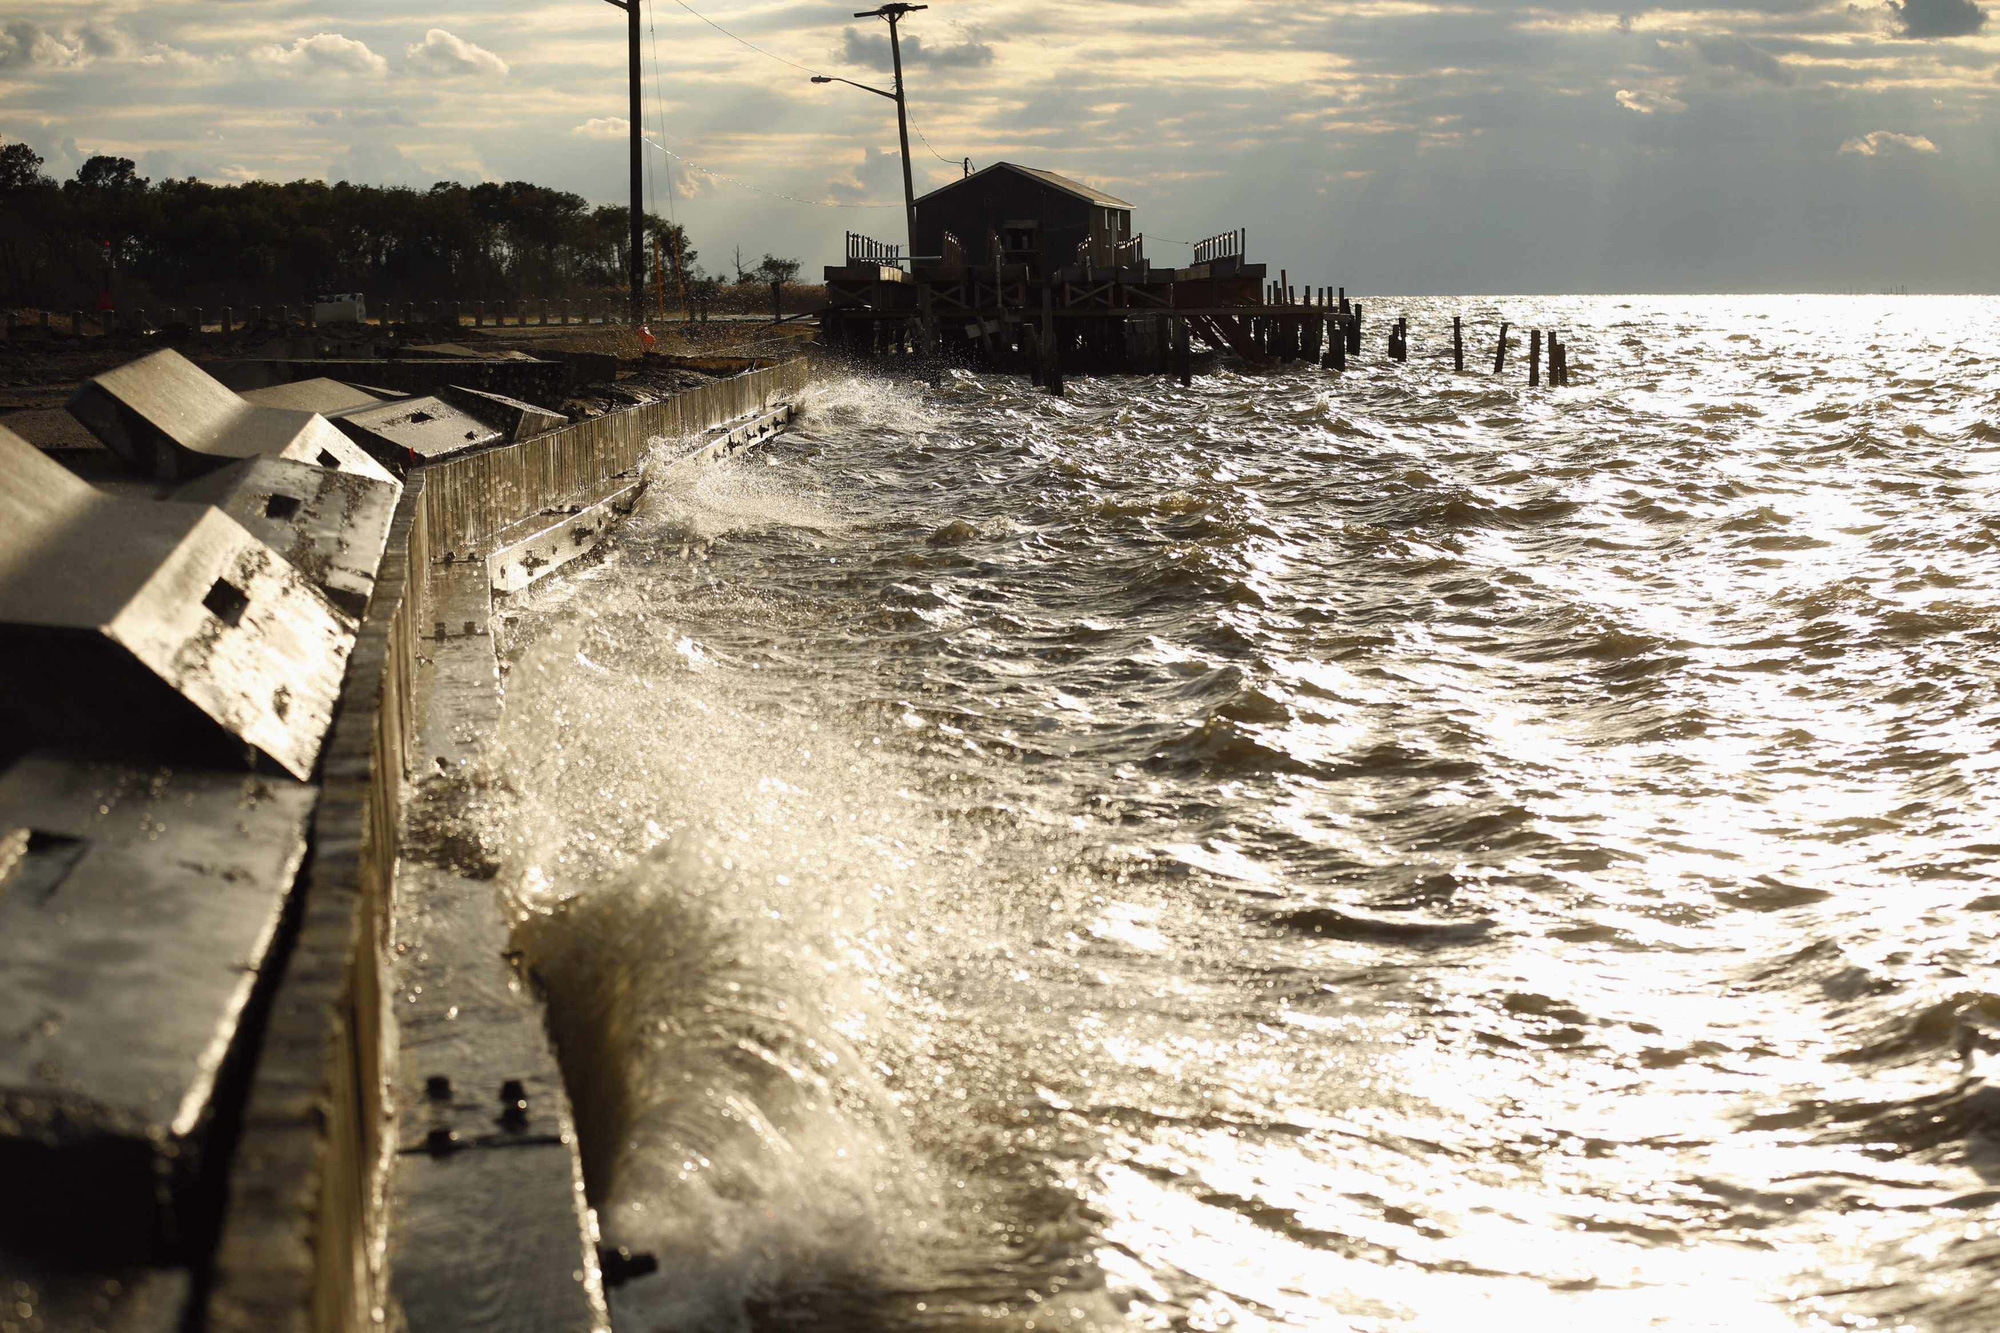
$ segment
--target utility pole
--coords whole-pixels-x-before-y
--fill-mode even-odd
[[[926,4],[888,3],[875,10],[855,13],[854,18],[881,17],[889,23],[894,73],[893,93],[845,79],[827,76],[814,76],[811,81],[818,84],[841,82],[892,100],[897,110],[905,198],[908,253],[913,262],[916,255],[913,177],[905,101],[905,90],[901,63],[898,24],[905,15],[930,8]]]
[[[894,85],[905,192],[908,245],[913,262],[916,255],[914,197],[911,155],[908,130],[904,81],[900,55],[899,20],[908,13],[929,7],[902,3],[885,4],[875,11],[857,13],[855,17],[879,16],[887,20],[890,33],[894,74]]]
[[[640,0],[605,0],[627,12],[629,49],[630,205],[629,264],[630,298],[630,321],[634,327],[643,322],[645,297],[645,256],[644,243],[641,32],[640,27]]]

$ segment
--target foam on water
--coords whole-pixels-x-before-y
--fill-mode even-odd
[[[666,1271],[613,1294],[627,1329],[1552,1327],[1985,1329],[2000,1321],[2000,1157],[1988,1065],[2000,1044],[1993,735],[2000,729],[2000,302],[1884,301],[1864,324],[1839,301],[1605,299],[1506,303],[1514,326],[1564,325],[1579,388],[1554,394],[1439,368],[1436,337],[1467,302],[1413,302],[1410,364],[1204,376],[1190,389],[1143,380],[1078,380],[1060,403],[1004,378],[955,374],[933,389],[840,379],[814,388],[799,432],[725,468],[665,474],[607,561],[519,600],[488,821],[508,831],[524,951],[545,987],[608,1240],[655,1252]]]

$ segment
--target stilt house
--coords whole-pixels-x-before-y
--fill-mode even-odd
[[[1026,264],[1032,278],[1047,276],[1078,263],[1098,270],[1144,266],[1142,247],[1132,231],[1132,204],[1107,192],[1047,170],[1001,161],[916,199],[915,243],[921,256],[940,256],[946,265]]]

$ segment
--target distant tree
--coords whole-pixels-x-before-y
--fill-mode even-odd
[[[289,304],[321,292],[363,291],[383,300],[506,300],[622,297],[629,282],[630,215],[621,207],[593,207],[577,195],[524,182],[440,183],[426,190],[301,180],[220,185],[192,178],[146,181],[127,157],[95,156],[60,187],[41,175],[42,159],[24,144],[0,146],[0,305],[76,308],[97,298],[109,276],[120,304]],[[643,257],[651,288],[655,252],[659,255],[671,301],[682,277],[699,282],[696,251],[681,226],[648,214]]]
[[[0,195],[14,195],[35,187],[49,184],[49,179],[40,173],[45,160],[22,142],[0,146]]]
[[[791,283],[795,281],[802,266],[801,261],[793,259],[781,259],[766,253],[753,272],[758,281],[767,282]]]
[[[739,244],[734,250],[733,259],[734,279],[737,284],[745,284],[755,280],[754,274],[744,268],[741,248]]]
[[[74,185],[85,190],[111,190],[115,191],[146,190],[149,180],[137,176],[135,163],[131,159],[104,155],[96,155],[86,160],[77,173]]]

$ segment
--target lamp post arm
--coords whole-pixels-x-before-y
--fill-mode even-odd
[[[897,94],[837,76],[814,76],[811,81],[815,83],[830,83],[837,82],[893,100],[897,99]],[[607,0],[616,4],[618,0]]]

